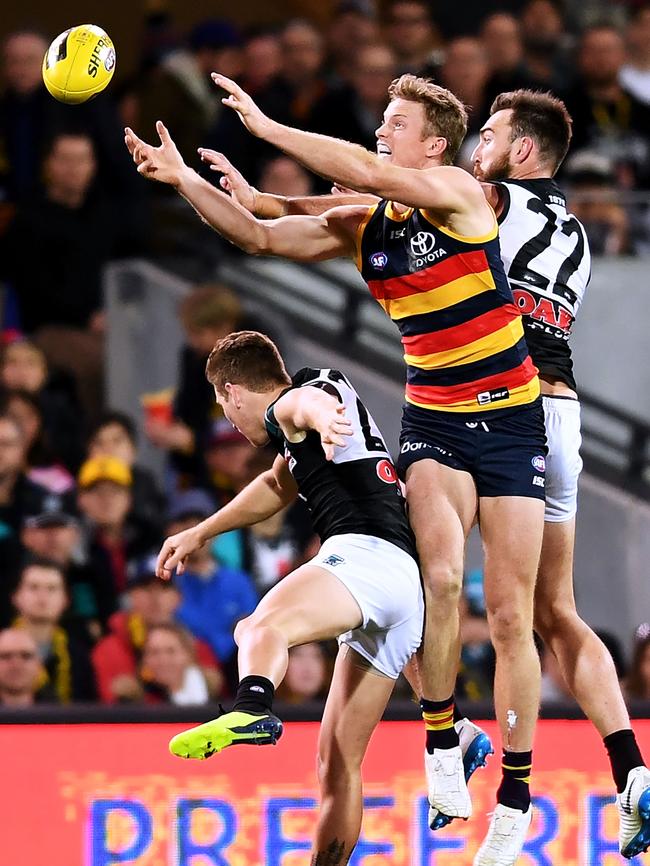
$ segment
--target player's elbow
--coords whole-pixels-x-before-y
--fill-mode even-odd
[[[254,223],[250,232],[248,232],[239,245],[242,250],[248,254],[253,255],[267,255],[271,253],[271,247],[269,233],[264,226],[258,223]]]

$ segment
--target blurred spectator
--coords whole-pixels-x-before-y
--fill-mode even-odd
[[[619,78],[625,59],[624,41],[617,29],[609,25],[598,25],[585,30],[580,42],[578,60],[580,78],[576,87],[567,99],[567,106],[573,118],[573,151],[587,147],[609,158],[615,165],[618,184],[627,187],[650,184],[650,107],[637,99],[620,84]]]
[[[251,526],[219,536],[213,543],[212,550],[218,561],[244,571],[252,576],[258,595],[265,595],[276,583],[310,557],[307,552],[314,536],[313,528],[309,514],[303,503],[298,499],[294,504],[265,520]],[[262,473],[270,469],[276,456],[271,449],[252,449],[242,466],[236,489],[241,489]]]
[[[108,581],[103,579],[97,588],[100,617],[104,622],[118,605],[119,596],[126,589],[128,564],[143,555],[159,542],[158,534],[152,531],[151,527],[130,515],[132,504],[132,474],[127,464],[115,457],[92,457],[82,465],[78,478],[78,506],[84,520],[86,533],[85,542],[87,562],[96,575],[111,575]]]
[[[243,85],[247,92],[255,96],[269,86],[280,73],[282,66],[282,52],[279,38],[276,32],[262,29],[249,32],[245,37],[243,49]]]
[[[164,510],[164,499],[152,472],[148,469],[137,464],[137,432],[135,424],[130,416],[119,411],[107,410],[100,417],[88,440],[88,458],[115,457],[127,465],[131,471],[132,481],[131,494],[132,500],[131,513],[137,521],[150,526],[156,531],[161,525],[161,516]]]
[[[0,268],[16,293],[22,327],[43,350],[51,365],[71,373],[77,381],[79,396],[90,415],[96,414],[101,406],[103,389],[103,340],[104,326],[101,276],[102,268],[117,250],[121,233],[130,230],[129,220],[117,212],[112,201],[92,186],[96,171],[96,161],[92,139],[86,134],[60,134],[52,141],[44,165],[44,192],[21,204],[1,244]]]
[[[525,64],[521,25],[518,19],[506,12],[495,12],[485,19],[480,34],[486,53],[490,75],[485,87],[484,105],[487,111],[498,94],[524,88],[543,89],[543,85],[536,80]]]
[[[630,668],[624,682],[627,699],[650,701],[650,627],[649,623],[644,623],[636,629],[634,650]]]
[[[35,559],[26,563],[22,569],[12,600],[18,615],[13,626],[26,629],[35,640],[43,668],[38,694],[41,699],[65,704],[74,701],[93,701],[96,696],[93,672],[86,646],[67,630],[62,623],[62,617],[69,602],[63,569],[51,560]]]
[[[130,572],[127,590],[127,610],[117,612],[110,618],[108,635],[98,642],[91,653],[101,702],[109,703],[142,699],[143,691],[137,676],[147,635],[151,628],[173,624],[181,599],[178,590],[171,581],[161,581],[155,575],[155,557],[148,557],[136,563]],[[210,694],[217,697],[221,692],[223,679],[217,660],[206,642],[198,640],[196,644],[196,657],[206,678]]]
[[[214,420],[205,445],[204,456],[208,474],[208,488],[214,495],[219,505],[223,505],[245,486],[249,479],[248,462],[254,452],[254,447],[225,417]]]
[[[329,83],[334,86],[339,86],[345,83],[351,83],[351,66],[357,53],[367,45],[377,43],[379,36],[378,27],[370,3],[364,3],[357,0],[343,0],[336,7],[329,23],[326,36],[327,50],[326,64]]]
[[[172,466],[179,475],[179,487],[184,488],[210,484],[206,467],[204,450],[211,434],[212,421],[222,415],[215,401],[213,388],[205,377],[205,365],[209,354],[217,340],[238,329],[267,330],[255,316],[246,312],[233,292],[224,285],[215,283],[198,286],[188,293],[179,306],[179,315],[186,341],[180,353],[179,364],[179,379],[173,409],[172,422],[149,417],[144,428],[153,445],[170,451]]]
[[[471,700],[484,700],[492,697],[495,668],[495,655],[490,640],[483,585],[483,573],[479,568],[465,575],[460,607],[461,625],[461,663],[455,692],[461,697]]]
[[[286,24],[280,33],[281,67],[278,75],[256,94],[256,100],[263,111],[277,121],[296,127],[305,128],[308,123],[313,107],[326,91],[326,86],[323,73],[324,53],[323,38],[315,26],[306,20],[294,19]],[[277,149],[250,135],[244,128],[235,112],[228,111],[222,113],[206,140],[205,145],[224,153],[243,174],[254,183],[259,183],[260,166],[277,155]],[[211,182],[217,182],[217,176],[209,171],[207,175]]]
[[[561,97],[572,81],[573,71],[567,55],[565,42],[567,30],[562,0],[528,0],[521,12],[520,18],[524,48],[524,66],[531,83],[539,89],[549,89]]]
[[[597,255],[619,255],[631,252],[629,219],[625,210],[618,202],[619,194],[613,164],[607,157],[586,150],[577,152],[566,162],[565,173],[569,187],[569,198],[568,209],[584,224],[592,254]]]
[[[104,192],[120,199],[129,198],[129,208],[122,211],[123,224],[128,222],[134,234],[141,216],[137,191],[138,185],[128,155],[122,145],[122,130],[109,94],[102,94],[81,105],[70,106],[58,102],[49,95],[44,86],[41,73],[43,58],[49,42],[40,32],[26,29],[9,33],[2,47],[2,73],[4,89],[0,102],[0,151],[3,155],[0,171],[0,196],[13,202],[20,202],[35,193],[40,183],[42,162],[51,141],[58,134],[64,131],[90,135],[95,148],[98,162],[98,181]]]
[[[110,571],[100,572],[94,571],[84,559],[81,544],[81,528],[78,518],[65,506],[26,516],[23,522],[20,538],[23,547],[29,555],[54,562],[63,569],[70,598],[70,602],[66,617],[79,636],[92,643],[100,637],[102,624],[99,599],[107,595],[113,597]]]
[[[144,643],[140,676],[146,702],[166,702],[177,705],[197,705],[206,703],[211,699],[206,676],[196,661],[194,644],[191,635],[183,628],[174,624],[157,625],[150,629]]]
[[[411,73],[433,77],[444,59],[444,44],[440,33],[431,16],[429,4],[423,0],[392,0],[387,10],[384,35],[397,60],[397,75]]]
[[[19,555],[19,532],[26,515],[40,512],[61,502],[61,498],[54,495],[41,486],[30,480],[25,473],[25,466],[27,446],[25,435],[17,421],[5,411],[0,413],[0,560],[7,574],[15,563]],[[0,588],[0,610],[7,598],[7,586]]]
[[[8,628],[0,631],[0,706],[9,708],[28,707],[34,704],[41,674],[41,667],[36,644],[33,638],[24,628]]]
[[[376,148],[375,130],[381,125],[384,111],[386,107],[388,86],[396,76],[396,64],[394,55],[387,46],[377,43],[359,47],[349,61],[349,82],[327,93],[314,107],[309,127],[314,131],[360,144],[373,152]]]
[[[323,646],[319,643],[314,642],[292,647],[289,651],[288,664],[285,676],[276,693],[278,700],[288,704],[298,705],[317,700],[322,701],[326,699],[331,679],[331,673]]]
[[[70,471],[76,472],[83,456],[82,451],[83,413],[75,398],[73,381],[61,376],[50,376],[45,356],[41,349],[29,340],[23,338],[12,341],[3,349],[0,362],[0,387],[11,391],[22,390],[37,397],[43,418],[43,424],[52,448]]]
[[[190,33],[187,48],[180,48],[169,53],[137,83],[137,130],[146,141],[157,141],[156,120],[163,120],[187,162],[198,168],[200,163],[196,149],[205,143],[205,137],[221,110],[219,94],[210,77],[211,73],[217,70],[228,77],[237,79],[244,68],[240,34],[230,22],[222,19],[207,19],[197,24]],[[165,193],[161,184],[155,191]]]
[[[44,426],[44,420],[38,398],[28,391],[16,390],[0,393],[0,405],[18,422],[25,436],[27,450],[25,471],[28,477],[51,492],[62,494],[71,490],[74,486],[74,479],[52,448],[48,434]]]
[[[279,156],[266,163],[260,176],[259,185],[260,191],[283,196],[308,196],[313,193],[311,175],[298,163],[290,158],[283,156]]]
[[[629,20],[626,33],[627,51],[627,60],[620,70],[619,79],[622,86],[637,99],[647,105],[650,104],[650,5],[644,3],[636,9]]]
[[[477,135],[485,119],[486,109],[484,102],[485,98],[485,89],[488,78],[489,70],[486,51],[480,40],[470,36],[455,38],[448,44],[443,65],[440,70],[440,83],[454,93],[465,105],[468,110],[468,135]]]
[[[205,545],[187,558],[184,572],[175,576],[174,581],[181,595],[181,603],[176,613],[177,620],[210,646],[223,667],[231,686],[236,686],[237,680],[236,659],[236,647],[233,636],[235,626],[239,620],[253,612],[258,601],[258,595],[248,574],[219,563],[213,558],[210,546]],[[194,526],[214,512],[213,503],[204,491],[191,490],[177,496],[171,504],[167,534],[172,535]]]

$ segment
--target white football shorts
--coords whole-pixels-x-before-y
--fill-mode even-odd
[[[338,640],[352,648],[380,673],[392,679],[397,679],[422,640],[424,617],[424,600],[418,564],[410,555],[392,543],[378,537],[349,533],[331,537],[324,542],[319,552],[309,563],[328,570],[344,584],[358,603],[363,616],[363,622],[360,627],[340,635]]]
[[[548,450],[546,461],[546,481],[545,485],[546,499],[545,522],[565,522],[574,517],[577,511],[578,480],[583,464],[579,451],[581,445],[580,418],[580,404],[578,400],[561,397],[543,396],[543,402]]]

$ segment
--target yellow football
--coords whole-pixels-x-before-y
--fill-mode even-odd
[[[88,100],[103,90],[109,83],[114,73],[116,58],[114,46],[110,38],[102,28],[91,24],[86,24],[73,27],[57,36],[48,49],[43,60],[42,72],[45,85],[50,94],[60,101],[69,104],[78,104]]]

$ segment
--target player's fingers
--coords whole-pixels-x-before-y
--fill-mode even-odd
[[[158,120],[156,123],[156,129],[160,138],[162,144],[174,144],[169,133],[162,121]]]
[[[173,549],[169,542],[167,540],[163,545],[157,557],[155,570],[158,577],[166,579],[170,575],[164,571],[166,571],[165,566],[168,559]]]
[[[219,183],[223,190],[227,192],[232,192],[232,186],[230,182],[228,177],[224,175],[220,179]],[[216,171],[218,169],[212,169]]]
[[[331,461],[334,456],[334,447],[331,443],[323,442],[322,445],[324,452],[326,460]]]
[[[229,93],[235,95],[242,92],[241,88],[231,79],[225,76],[215,72],[211,74],[212,79],[216,86],[220,87]]]

